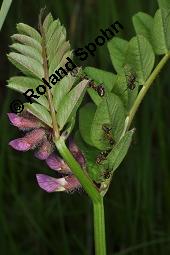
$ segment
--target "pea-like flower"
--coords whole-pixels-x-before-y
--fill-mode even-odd
[[[49,127],[45,125],[39,120],[30,113],[28,112],[23,112],[23,113],[19,115],[12,113],[8,113],[8,115],[10,122],[21,130],[26,132],[25,136],[11,141],[9,144],[11,147],[19,151],[26,151],[37,148],[38,150],[35,154],[36,157],[42,160],[43,160],[47,159],[49,155],[53,152],[54,148],[53,142],[52,139],[52,131]]]
[[[15,126],[26,133],[23,137],[11,141],[9,144],[11,147],[19,151],[27,151],[33,149],[38,149],[34,154],[38,159],[42,160],[46,160],[47,165],[52,169],[62,174],[63,178],[56,178],[43,174],[37,174],[36,176],[39,186],[44,190],[48,192],[63,191],[72,191],[82,187],[77,179],[72,173],[71,169],[69,167],[64,161],[64,160],[57,155],[54,151],[55,147],[52,138],[52,130],[37,118],[30,113],[25,111],[19,115],[12,113],[8,113],[9,121]],[[84,170],[85,168],[85,159],[82,153],[72,139],[69,139],[68,147],[73,156],[77,161]]]
[[[38,174],[36,175],[39,186],[43,189],[48,192],[63,191],[72,191],[80,188],[81,186],[79,182],[75,176],[73,175],[71,170],[68,166],[64,161],[63,159],[53,153],[46,160],[47,165],[52,169],[65,176],[61,178],[54,178],[47,175],[42,174]],[[72,154],[83,169],[85,168],[85,159],[83,155],[77,146],[73,141],[74,140],[70,140],[69,145],[69,149]]]

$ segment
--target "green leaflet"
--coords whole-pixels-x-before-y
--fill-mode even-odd
[[[76,79],[77,78],[73,77],[70,73],[62,79],[54,86],[53,93],[53,100],[54,106],[56,111],[58,111],[59,103],[60,105],[61,101],[66,94],[70,91]]]
[[[107,157],[107,161],[109,169],[110,170],[113,172],[115,171],[123,160],[126,155],[132,140],[133,132],[134,134],[134,129],[129,131],[121,138],[121,139],[113,148],[112,150]]]
[[[88,103],[80,109],[79,114],[79,128],[81,136],[86,143],[93,146],[93,144],[91,138],[91,127],[92,123],[96,110],[96,106],[92,103]]]
[[[136,73],[137,78],[139,85],[145,84],[144,83],[150,74],[152,70],[154,65],[155,57],[152,47],[148,41],[145,37],[141,35],[136,35],[138,36],[134,37],[129,41],[127,50],[126,54],[125,63],[129,65]]]
[[[30,46],[38,50],[41,55],[42,50],[41,45],[39,42],[32,38],[26,35],[20,34],[15,34],[10,37],[13,39],[13,40],[22,44]]]
[[[91,67],[86,67],[84,70],[88,77],[95,81],[98,85],[102,83],[106,90],[110,92],[112,89],[114,85],[115,79],[115,75],[112,73],[106,71]],[[97,92],[90,88],[89,87],[88,92],[96,105],[99,105],[102,100],[102,99],[98,94]]]
[[[22,73],[28,76],[30,76],[34,78],[39,78],[40,80],[43,76],[44,75],[43,66],[35,60],[27,56],[25,56],[21,54],[13,52],[12,52],[7,55],[9,60],[19,69],[23,72]]]
[[[135,29],[136,33],[136,34],[140,35],[139,34],[144,36],[150,43],[152,46],[153,44],[152,38],[153,22],[153,17],[143,12],[138,12],[138,13],[134,15],[132,19],[133,21],[133,25]]]
[[[51,75],[54,71],[60,67],[63,67],[66,62],[66,57],[71,56],[71,50],[70,45],[68,41],[66,41],[66,31],[64,27],[64,26],[61,25],[59,20],[54,20],[56,21],[51,22],[49,26],[48,27],[46,35],[46,46],[49,64],[49,75]],[[62,62],[65,61],[64,63]]]
[[[94,117],[91,128],[91,137],[92,141],[96,148],[103,150],[107,149],[111,147],[109,144],[108,140],[104,137],[104,132],[102,127],[104,123],[105,124],[110,125],[112,128],[113,140],[118,141],[122,132],[124,127],[125,117],[125,110],[122,102],[119,98],[119,97],[112,93],[108,93],[107,95],[98,106],[96,111]]]
[[[126,108],[128,107],[128,98],[129,100],[128,93],[127,84],[126,79],[124,75],[121,75],[117,74],[116,77],[114,85],[112,92],[118,96],[119,96],[123,103]]]
[[[33,89],[35,92],[36,95],[36,87],[43,83],[41,82],[43,81],[36,79],[32,78],[23,76],[16,76],[11,78],[10,78],[8,82],[8,87],[17,91],[23,93],[29,89]],[[37,99],[35,98],[34,100],[36,101],[48,109],[49,109],[49,105],[46,97],[44,96],[46,95],[42,95]]]
[[[66,95],[64,97],[59,105],[57,113],[57,119],[60,129],[61,130],[62,130],[64,126],[75,113],[81,102],[83,96],[85,92],[87,85],[88,82],[85,80],[81,82],[75,87]]]
[[[126,109],[127,114],[133,104],[137,96],[138,92],[138,87],[136,83],[136,87],[132,90],[128,89],[127,84],[127,80],[125,76],[126,75],[117,75],[116,78],[114,86],[112,92],[118,96],[120,96],[119,97],[123,103],[123,104]]]
[[[50,25],[46,34],[46,42],[48,45],[48,41],[51,40],[56,31],[61,25],[59,19],[55,20],[50,24]]]
[[[10,48],[18,52],[19,53],[24,54],[22,55],[30,57],[38,62],[42,65],[43,63],[42,55],[40,54],[38,50],[30,46],[21,44],[19,43],[15,43],[11,45]]]
[[[61,42],[65,42],[66,40],[66,34],[65,29],[64,27],[60,25],[61,26],[57,26],[55,31],[53,35],[52,35],[50,39],[47,38],[46,40],[48,57],[50,62],[53,60],[55,52],[56,53],[58,49],[58,48],[62,46],[61,43]]]
[[[50,127],[52,127],[52,120],[50,115],[46,108],[40,105],[40,104],[35,103],[29,104],[31,103],[27,103],[23,104],[25,105],[25,110],[26,110],[31,113],[43,122]]]
[[[52,17],[51,13],[49,13],[44,20],[43,25],[43,26],[45,33],[46,34],[49,28],[49,27],[53,21],[53,17]]]
[[[53,74],[56,71],[54,70],[58,70],[61,67],[65,69],[65,64],[68,62],[67,57],[72,58],[72,52],[67,49],[66,50],[65,48],[66,52],[65,51],[61,52],[61,54],[59,53],[58,57],[51,62],[49,69],[49,75]]]
[[[127,49],[128,43],[129,42],[125,40],[120,38],[114,37],[113,39],[108,42],[108,47],[112,63],[117,73],[122,73],[123,71],[123,66],[125,62],[125,54]]]
[[[20,34],[23,34],[29,36],[34,39],[40,43],[41,43],[41,36],[39,32],[32,27],[26,24],[22,23],[18,23],[17,25],[17,29]]]
[[[168,32],[169,32],[170,28],[170,9],[162,9],[164,8],[157,10],[154,17],[153,32],[152,37],[153,35],[153,44],[155,52],[159,55],[162,54],[166,54],[170,49],[170,40]]]

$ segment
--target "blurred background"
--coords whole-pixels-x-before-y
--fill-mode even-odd
[[[124,27],[121,37],[129,40],[134,34],[131,18],[134,14],[140,11],[153,15],[158,7],[156,0],[125,0],[53,0],[43,1],[39,0],[33,1],[14,0],[2,29],[0,38],[0,254],[19,255],[55,254],[68,255],[93,255],[93,241],[92,206],[85,193],[67,194],[63,193],[47,194],[38,188],[35,178],[35,173],[40,172],[49,173],[49,169],[44,163],[33,157],[33,153],[17,153],[7,145],[11,139],[21,136],[20,132],[9,124],[6,113],[10,111],[9,105],[12,99],[18,98],[19,94],[7,89],[5,85],[10,76],[15,75],[17,71],[8,61],[6,56],[11,42],[10,35],[16,32],[16,23],[20,22],[27,23],[37,28],[39,9],[46,6],[47,10],[52,12],[54,18],[59,18],[66,28],[72,47],[83,47],[97,36],[100,29],[109,27],[115,20],[119,20]],[[170,107],[169,102],[170,95],[169,76],[170,64],[166,66],[150,90],[140,108],[133,124],[136,128],[136,135],[126,159],[115,174],[105,202],[106,208],[106,227],[108,254],[113,255],[166,255],[170,254],[170,138],[169,131],[170,127],[169,114]],[[106,45],[97,49],[95,58],[90,58],[82,64],[113,71]]]

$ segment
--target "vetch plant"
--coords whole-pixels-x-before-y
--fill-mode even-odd
[[[170,26],[170,6],[169,1],[159,1],[160,7],[153,18],[146,13],[140,12],[133,16],[133,24],[137,35],[129,41],[115,37],[107,43],[115,73],[109,72],[88,66],[83,71],[80,67],[75,77],[70,73],[62,79],[50,90],[46,87],[47,93],[38,98],[31,104],[26,103],[23,113],[17,115],[13,113],[8,114],[11,123],[26,133],[24,137],[13,140],[9,144],[15,149],[21,151],[36,149],[35,156],[41,160],[45,160],[50,169],[61,172],[62,178],[55,178],[48,175],[37,173],[37,180],[40,187],[47,192],[64,191],[75,191],[81,187],[86,191],[93,204],[94,224],[95,254],[100,255],[106,255],[105,224],[103,199],[110,185],[114,173],[125,157],[132,141],[134,130],[130,128],[135,115],[146,93],[170,57],[170,41],[168,33]],[[7,55],[9,59],[24,75],[10,78],[8,82],[8,87],[18,91],[23,92],[30,88],[34,89],[40,84],[43,76],[49,83],[49,77],[57,67],[63,66],[68,57],[72,59],[72,51],[69,43],[66,39],[66,32],[59,20],[53,20],[52,14],[48,14],[43,22],[41,13],[39,23],[39,31],[25,24],[19,23],[17,27],[18,33],[12,36],[14,42],[11,46],[13,51]],[[81,105],[86,92],[91,96],[91,102]],[[99,84],[103,84],[104,92],[101,96],[96,89]],[[78,126],[74,124],[78,118]]]

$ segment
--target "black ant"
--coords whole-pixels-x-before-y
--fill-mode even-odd
[[[126,80],[127,84],[127,89],[125,91],[128,89],[133,90],[136,88],[137,79],[136,74],[136,72],[131,69],[129,65],[125,65],[124,67]]]
[[[102,97],[105,95],[105,90],[103,84],[96,85],[93,80],[89,80],[89,84],[88,84],[90,88],[94,89],[98,94],[101,98]]]
[[[108,140],[110,145],[114,145],[115,143],[114,139],[113,139],[111,131],[113,129],[107,126],[109,125],[105,124],[104,124],[103,123],[102,128],[105,134],[105,136]]]
[[[101,162],[105,160],[110,151],[111,150],[107,150],[100,152],[100,153],[96,158],[96,162],[97,164],[101,164]]]
[[[88,86],[96,91],[100,97],[103,97],[105,94],[105,90],[103,84],[96,85],[94,81],[89,79],[87,75],[85,74],[86,75],[81,75],[80,78],[81,80],[85,79],[89,80],[89,82],[88,85]],[[77,67],[73,69],[70,73],[73,77],[76,77],[78,74],[79,68]]]
[[[109,179],[111,177],[111,173],[107,168],[103,173],[104,180],[105,179]]]

